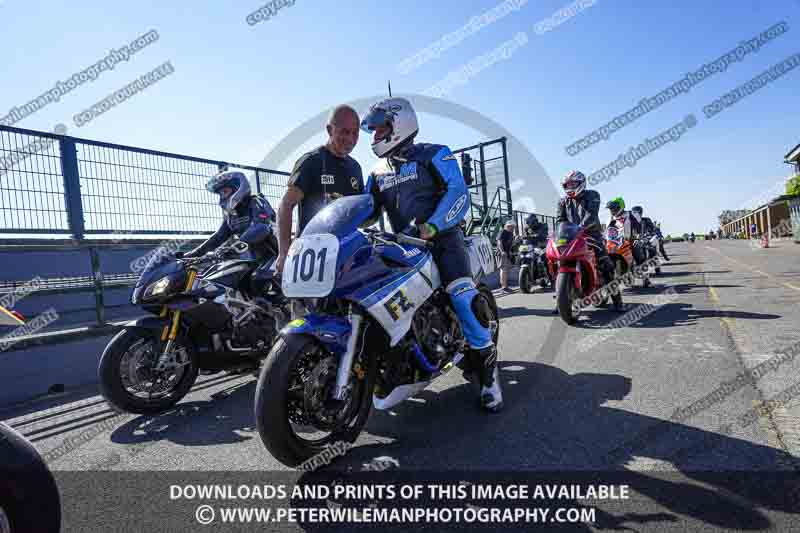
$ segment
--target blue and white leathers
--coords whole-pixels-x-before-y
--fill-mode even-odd
[[[472,304],[474,300],[479,294],[472,278],[462,278],[452,282],[446,287],[446,291],[450,297],[461,325],[464,336],[471,348],[478,350],[492,346],[493,342],[489,329],[485,327],[478,321],[472,308]]]
[[[442,280],[435,249],[406,244],[386,233],[359,229],[375,217],[373,195],[363,194],[340,198],[316,214],[289,249],[282,277],[283,294],[290,298],[326,299],[327,303],[313,310],[303,318],[291,322],[280,334],[285,337],[312,336],[331,354],[341,358],[334,391],[344,391],[350,379],[358,335],[379,339],[377,328],[386,334],[387,348],[394,348],[404,341],[409,343],[411,363],[422,371],[416,382],[395,386],[388,395],[373,397],[375,408],[385,409],[414,394],[459,364],[466,354],[451,350],[445,358],[422,349],[414,327],[414,317],[422,307],[429,304],[438,290],[446,289],[458,313],[467,319],[459,320],[466,341],[477,350],[491,344],[492,339],[473,316],[471,299],[479,303],[472,279],[458,279],[449,287]],[[486,236],[476,236],[468,240],[467,266],[478,278],[494,270],[490,244]],[[464,248],[463,234],[457,229],[462,252]],[[453,231],[445,242],[457,242]],[[348,315],[341,312],[349,308]]]
[[[470,207],[469,195],[460,167],[448,146],[433,144],[415,144],[403,151],[400,155],[380,161],[369,175],[366,190],[373,195],[377,208],[384,208],[394,231],[401,231],[413,224],[429,223],[435,226],[439,233],[434,240],[436,247],[433,255],[440,272],[442,283],[446,285],[467,341],[471,348],[478,350],[492,345],[491,332],[476,319],[472,304],[478,292],[474,285],[469,257],[467,253],[463,235],[457,226],[464,218]]]
[[[429,144],[415,144],[406,149],[401,155],[388,159],[381,159],[369,175],[366,190],[374,196],[377,208],[384,208],[394,231],[402,231],[413,222],[417,224],[428,223],[435,225],[439,232],[443,232],[458,225],[468,212],[470,205],[469,194],[459,165],[449,148],[443,145]]]

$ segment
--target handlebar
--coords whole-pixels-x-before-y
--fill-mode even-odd
[[[408,244],[428,249],[432,249],[434,247],[434,243],[421,239],[412,237],[402,234],[395,234],[369,228],[367,228],[363,230],[374,237],[385,241]]]
[[[429,249],[431,249],[435,246],[432,242],[417,238],[406,236],[401,234],[397,236],[397,242],[404,243]]]

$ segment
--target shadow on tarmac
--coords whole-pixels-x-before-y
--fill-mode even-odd
[[[363,475],[377,456],[388,457],[401,466],[380,473],[366,472],[374,483],[391,482],[393,475],[402,476],[403,482],[414,482],[415,475],[457,483],[458,479],[484,472],[518,477],[525,473],[548,472],[550,482],[565,482],[583,473],[585,484],[591,474],[597,484],[618,476],[641,496],[620,515],[598,509],[598,529],[629,529],[629,525],[694,520],[716,527],[745,530],[770,529],[771,521],[759,507],[787,513],[800,513],[797,503],[787,495],[793,487],[775,472],[774,465],[794,459],[782,451],[743,440],[609,406],[605,402],[621,400],[631,392],[631,380],[623,375],[586,373],[570,374],[554,367],[526,361],[501,361],[506,407],[501,414],[487,415],[479,411],[475,391],[469,386],[454,386],[440,392],[426,391],[388,411],[374,411],[364,432],[395,442],[357,446],[325,468],[302,475],[297,485],[346,482],[349,475]],[[635,456],[672,464],[681,474],[634,471],[625,467]],[[301,526],[308,531],[331,530],[329,525],[305,523]],[[559,500],[552,505],[581,507],[579,502]],[[570,523],[570,530],[591,531],[589,527]],[[309,506],[308,500],[292,502],[297,507]],[[442,501],[428,501],[423,506],[441,506]],[[657,436],[643,438],[652,429],[657,427]],[[765,468],[755,477],[745,471]],[[345,506],[356,506],[352,501],[342,501]]]

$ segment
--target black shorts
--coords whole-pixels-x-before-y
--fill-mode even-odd
[[[452,282],[460,278],[468,277],[472,279],[471,267],[463,233],[459,226],[445,231],[436,236],[434,240],[433,257],[438,267],[442,284],[445,288]]]

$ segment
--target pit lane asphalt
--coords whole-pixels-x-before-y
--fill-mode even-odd
[[[690,479],[693,472],[713,470],[798,470],[800,401],[794,396],[743,426],[739,417],[800,381],[800,357],[784,362],[753,384],[747,384],[685,420],[668,422],[678,408],[690,406],[745,370],[800,342],[800,246],[786,241],[765,251],[740,240],[667,244],[671,258],[651,288],[627,288],[623,294],[628,307],[652,301],[671,287],[675,298],[629,326],[608,331],[608,338],[586,351],[586,340],[620,315],[609,310],[588,308],[577,326],[566,328],[552,312],[553,292],[496,294],[501,311],[500,360],[506,407],[499,415],[487,415],[478,410],[476,393],[456,371],[433,384],[428,390],[386,412],[374,411],[355,447],[326,468],[337,470],[366,470],[369,464],[396,465],[401,469],[532,470],[621,470],[646,473],[665,470]],[[12,412],[0,412],[0,418],[26,436],[49,460],[52,470],[223,471],[291,470],[276,462],[260,443],[253,417],[254,377],[217,375],[200,380],[193,391],[173,411],[154,417],[114,414],[92,388],[22,406]],[[63,455],[57,448],[72,437],[86,441]],[[641,439],[647,430],[660,422],[664,428],[656,437]],[[553,331],[566,332],[557,350],[552,348]]]

